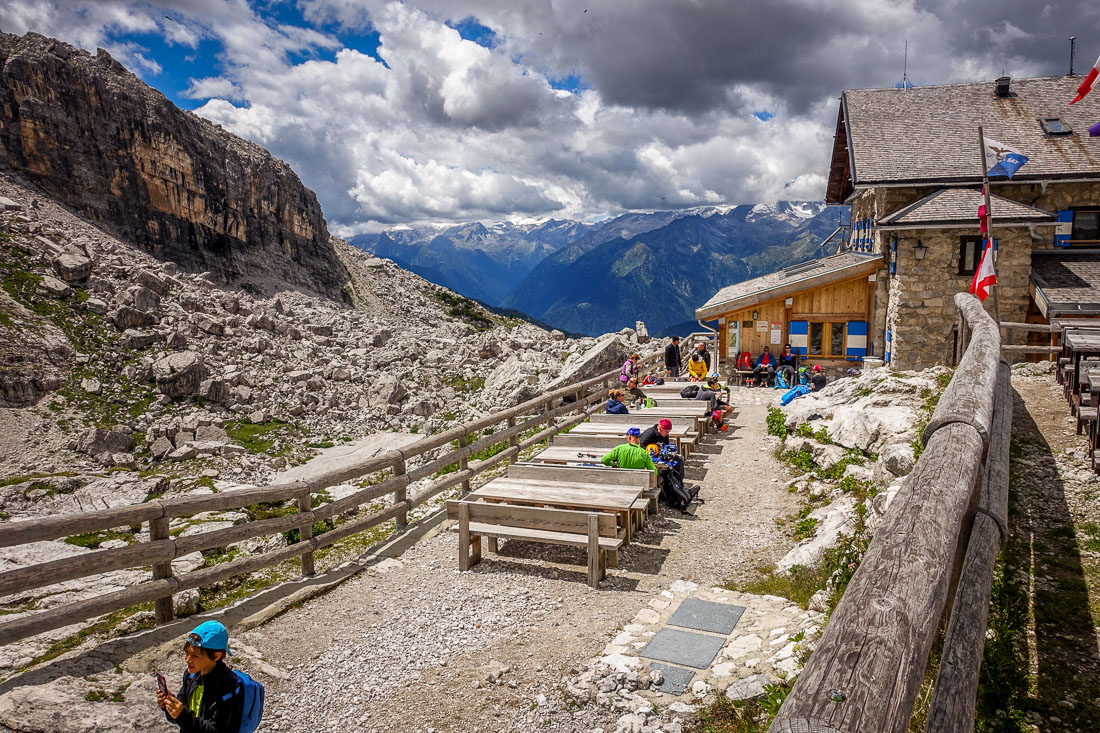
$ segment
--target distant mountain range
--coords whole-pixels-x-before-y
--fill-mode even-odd
[[[694,310],[722,287],[832,252],[818,246],[838,225],[844,210],[817,202],[780,202],[769,204],[693,208],[688,210],[627,214],[599,223],[552,220],[537,225],[493,224],[396,227],[377,234],[353,236],[351,243],[457,292],[495,306],[515,309],[563,330],[596,335],[645,321],[653,335],[695,330]]]

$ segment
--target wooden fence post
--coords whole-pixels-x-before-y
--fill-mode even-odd
[[[508,439],[509,450],[518,446],[518,436],[513,436]],[[512,416],[507,419],[507,424],[508,428],[516,427],[516,418]],[[510,464],[517,462],[513,459],[508,462]],[[518,453],[516,457],[518,459]]]
[[[461,449],[467,447],[467,435],[464,433],[457,438],[458,448]],[[469,493],[471,488],[470,482],[468,479],[461,482],[461,491],[463,496]],[[468,457],[460,457],[459,462],[459,471],[464,471],[468,469]]]
[[[315,566],[313,550],[312,549],[301,555],[302,576],[311,576],[315,574]],[[298,497],[298,508],[299,514],[309,514],[312,516],[312,493],[307,490],[304,494]],[[312,523],[308,521],[299,526],[299,538],[302,543],[310,545],[309,541],[312,537]]]
[[[396,525],[399,532],[404,530],[408,524],[408,515],[407,511],[401,511],[396,518]],[[404,502],[407,500],[407,485],[398,489],[393,492],[393,503]],[[406,464],[404,458],[396,460],[393,469],[393,476],[400,476],[406,474]]]
[[[156,599],[154,603],[155,611],[155,621],[157,625],[174,621],[174,600],[172,595]],[[168,516],[150,520],[150,541],[170,540]],[[166,579],[172,577],[171,561],[161,563],[157,563],[152,566],[152,576],[154,580]]]

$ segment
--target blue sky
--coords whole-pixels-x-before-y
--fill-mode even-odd
[[[171,100],[286,159],[317,194],[334,231],[345,235],[401,223],[605,217],[627,211],[822,198],[839,93],[845,88],[891,87],[901,78],[903,47],[908,42],[909,78],[935,83],[1066,73],[1066,35],[1079,35],[1078,59],[1100,52],[1100,38],[1089,39],[1084,29],[1100,26],[1100,11],[1083,2],[1004,0],[778,0],[760,3],[702,0],[678,4],[667,0],[518,2],[507,0],[0,0],[0,29],[16,33],[36,31],[93,51],[100,45]]]

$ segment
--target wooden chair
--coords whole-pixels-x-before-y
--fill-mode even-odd
[[[521,540],[587,548],[587,583],[594,588],[599,588],[599,581],[606,577],[607,551],[617,552],[624,541],[617,537],[616,519],[611,513],[591,512],[466,501],[447,501],[447,518],[457,519],[459,524],[459,539],[458,556],[460,572],[468,570],[481,560],[481,538]]]

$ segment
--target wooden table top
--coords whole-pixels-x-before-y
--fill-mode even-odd
[[[569,435],[587,435],[622,436],[625,443],[625,432],[630,423],[606,422],[589,422],[576,425],[570,430]],[[687,424],[674,425],[669,437],[678,438],[688,437],[691,431]],[[637,427],[641,428],[650,426],[640,423]]]
[[[1095,393],[1100,391],[1100,367],[1092,367],[1084,375],[1088,382],[1091,391]]]
[[[574,447],[560,446],[551,446],[534,456],[531,460],[543,463],[599,463],[600,459],[614,448],[591,447],[585,446]]]
[[[1100,333],[1084,331],[1071,331],[1066,333],[1065,338],[1065,344],[1074,351],[1096,351],[1100,350]]]
[[[639,487],[611,486],[597,484],[498,478],[471,492],[470,496],[478,499],[528,505],[548,505],[582,509],[592,509],[611,512],[625,512],[630,510],[634,502],[642,495],[643,489]]]

